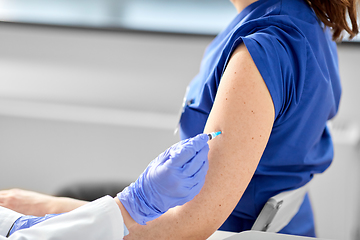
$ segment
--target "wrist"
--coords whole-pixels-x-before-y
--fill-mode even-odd
[[[130,230],[130,228],[137,224],[136,222],[131,216],[121,202],[118,198],[119,197],[114,197],[115,202],[116,202],[120,209],[124,222],[125,225],[128,230]]]

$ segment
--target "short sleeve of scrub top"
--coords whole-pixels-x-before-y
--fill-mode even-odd
[[[294,74],[300,73],[299,68],[302,68],[296,64],[301,64],[294,59],[306,57],[306,51],[304,38],[299,33],[295,31],[288,33],[281,29],[272,26],[260,30],[253,34],[241,38],[254,61],[271,95],[275,110],[275,119],[278,118],[287,102],[293,96],[289,95],[293,92],[294,86]],[[297,46],[298,49],[294,52],[288,44],[283,44],[290,39],[288,38],[284,39],[278,37],[278,34],[287,35],[293,34],[292,40],[293,40],[292,46]],[[303,88],[299,85],[304,83],[299,83],[297,87]],[[301,93],[301,88],[296,90]],[[296,54],[303,55],[294,57]]]

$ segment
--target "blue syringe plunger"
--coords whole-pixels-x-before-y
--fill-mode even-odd
[[[211,140],[217,136],[221,134],[221,131],[217,131],[219,132],[214,132],[207,134],[209,138],[209,140]]]

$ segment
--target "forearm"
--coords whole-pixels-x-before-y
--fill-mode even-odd
[[[25,215],[42,216],[48,214],[68,212],[77,208],[87,203],[88,202],[69,198],[61,197],[57,197],[45,194],[19,189],[12,189],[8,190],[4,190],[0,191],[0,206],[16,211]]]
[[[69,212],[88,203],[89,202],[81,200],[65,197],[52,197],[51,203],[50,203],[46,214],[55,214],[60,213]]]

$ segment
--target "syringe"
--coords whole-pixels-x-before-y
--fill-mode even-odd
[[[217,131],[219,132],[214,132],[207,134],[209,138],[209,140],[211,140],[217,136],[221,134],[221,131]]]

